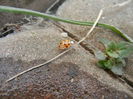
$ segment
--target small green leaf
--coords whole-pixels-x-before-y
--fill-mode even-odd
[[[124,58],[129,56],[129,55],[133,53],[133,47],[128,47],[128,48],[121,50],[118,51],[120,57]]]
[[[117,58],[116,60],[115,58],[115,62],[114,66],[112,66],[111,70],[114,74],[121,75],[124,73],[124,68],[126,65],[125,59],[121,58]]]
[[[107,51],[116,51],[118,49],[117,45],[118,44],[112,41],[107,47]]]
[[[118,58],[119,56],[119,54],[113,51],[112,52],[110,51],[105,52],[108,53],[106,54],[113,58]]]
[[[101,68],[106,69],[111,69],[113,65],[114,64],[112,60],[102,60],[98,62],[98,64]]]
[[[101,40],[100,38],[100,42],[105,46],[105,48],[109,47],[107,46],[112,42],[107,39],[103,38]]]
[[[123,67],[121,66],[113,66],[111,69],[111,70],[114,74],[121,75],[124,73]]]
[[[119,52],[119,56],[122,58],[124,58],[130,55],[131,51],[125,50],[119,50],[121,51],[117,51]]]
[[[117,43],[113,42],[111,42],[106,49],[106,51],[107,55],[114,58],[118,58],[119,56],[118,51],[117,53],[118,49]]]
[[[117,61],[115,62],[116,66],[120,66],[125,67],[126,66],[126,62],[124,58],[118,58],[114,61]]]
[[[121,41],[123,42],[114,43],[116,42],[111,42],[106,49],[107,56],[108,55],[111,57],[116,58],[123,57],[124,58],[131,54],[133,51],[133,44],[132,43]]]
[[[107,69],[111,69],[114,64],[114,63],[111,59],[109,60],[104,64]]]
[[[126,49],[126,46],[130,44],[129,43],[124,41],[120,41],[122,42],[117,43],[118,48],[121,50]]]
[[[104,64],[106,60],[101,60],[99,61],[98,61],[97,65],[102,68],[105,69],[106,69],[104,65]]]
[[[102,51],[98,50],[99,51],[95,51],[95,55],[97,59],[101,60],[105,60],[106,58],[106,56]]]

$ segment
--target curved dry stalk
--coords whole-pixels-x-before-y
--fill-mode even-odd
[[[51,62],[60,57],[72,49],[69,49],[63,52],[51,59],[43,63],[30,68],[26,70],[19,73],[12,77],[5,81],[8,82],[26,73],[32,70],[43,66]]]
[[[51,62],[60,57],[71,50],[73,47],[63,52],[51,59],[43,63],[30,68],[24,71],[19,73],[12,77],[5,81],[7,82],[11,81],[16,78],[32,70],[43,66]],[[89,31],[86,36],[81,39],[77,44],[79,44],[85,40],[90,34],[94,29],[98,23],[98,22],[100,18],[103,13],[103,9],[101,9],[97,18],[92,27]],[[119,31],[113,27],[108,25],[102,24],[103,26],[108,28],[108,27],[113,30],[117,30],[118,34],[119,32]],[[117,6],[123,6],[129,3],[131,0],[128,0],[127,2],[116,5]],[[130,41],[130,38],[126,38],[125,34],[124,36],[125,38]],[[65,21],[62,19],[63,20],[59,19],[58,20],[66,22],[68,21]],[[120,33],[122,36],[121,32]],[[75,23],[77,23],[76,21]],[[71,20],[70,21],[71,23]],[[131,40],[132,42],[132,39]]]
[[[50,8],[51,9],[61,0],[56,0],[46,11],[46,13],[49,13],[50,12]]]
[[[113,6],[109,7],[110,8],[118,7],[122,7],[130,3],[131,3],[132,0],[127,0],[127,1],[120,3],[117,4]]]
[[[71,48],[63,52],[51,59],[43,63],[30,68],[26,70],[19,73],[12,77],[5,81],[7,82],[11,81],[16,78],[32,70],[43,66],[51,62],[60,57],[72,49],[74,48],[72,46]],[[85,40],[90,34],[94,29],[96,26],[103,12],[102,8],[99,13],[97,18],[92,27],[84,38],[80,40],[77,44],[79,44]]]
[[[86,36],[81,39],[78,43],[79,44],[82,42],[89,36],[96,26],[103,13],[103,9],[101,9],[99,13],[97,18],[92,27],[86,35]]]

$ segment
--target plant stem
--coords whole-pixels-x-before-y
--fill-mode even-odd
[[[0,12],[6,12],[17,13],[31,15],[40,17],[50,19],[55,21],[59,21],[72,24],[86,26],[93,26],[94,22],[89,22],[77,21],[73,20],[65,19],[55,16],[39,12],[31,10],[19,8],[11,7],[4,6],[0,6]],[[108,29],[109,29],[116,33],[120,36],[124,38],[126,40],[133,43],[133,39],[132,39],[127,35],[124,33],[123,33],[119,30],[113,26],[107,24],[97,23],[96,27],[97,26],[102,27]]]

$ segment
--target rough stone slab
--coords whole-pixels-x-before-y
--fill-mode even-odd
[[[57,85],[59,88],[61,84],[61,88],[62,90],[63,86],[68,86],[68,87],[64,87],[68,93],[71,89],[72,96],[79,95],[83,96],[77,92],[80,92],[80,88],[85,92],[85,88],[93,97],[93,92],[90,91],[91,86],[96,86],[96,90],[91,90],[93,91],[105,89],[109,90],[109,93],[107,93],[107,97],[127,97],[128,98],[125,93],[127,93],[131,95],[131,91],[122,83],[121,83],[117,80],[111,77],[103,70],[95,66],[95,60],[94,56],[80,46],[77,46],[76,49],[69,52],[57,60],[39,69],[30,72],[26,74],[6,85],[5,86],[4,81],[18,73],[40,63],[41,63],[52,58],[62,52],[57,47],[60,40],[63,39],[60,34],[62,31],[56,27],[52,25],[48,25],[44,27],[39,27],[35,26],[34,25],[32,29],[30,25],[31,30],[26,30],[22,32],[13,34],[0,39],[0,58],[1,63],[0,65],[2,69],[0,70],[1,79],[0,84],[1,82],[1,93],[5,94],[10,95],[14,93],[19,96],[19,93],[15,93],[18,92],[23,93],[22,96],[26,94],[30,91],[31,91],[30,95],[32,96],[32,91],[41,90],[42,90],[42,94],[45,91],[45,95],[52,92],[49,90],[59,90],[54,88],[56,88],[57,87],[49,87],[55,85],[59,82]],[[79,74],[74,74],[78,72],[78,71],[87,73],[88,77],[88,79],[84,78],[85,77]],[[52,91],[54,95],[58,95],[61,94],[61,91]],[[75,75],[80,75],[78,76],[82,78],[74,78]],[[118,90],[124,92],[124,93],[118,92],[118,95],[116,90]],[[44,89],[44,90],[39,89],[42,85]],[[46,88],[53,88],[53,89],[45,90],[45,87]],[[75,84],[71,86],[71,85],[74,80]],[[104,96],[100,96],[105,93],[101,93],[99,98]],[[68,75],[72,75],[70,77],[66,76]],[[99,87],[103,85],[106,87]],[[111,96],[110,95],[110,93],[114,93]],[[35,90],[30,90],[33,89],[34,86]],[[77,88],[79,88],[79,89],[75,90],[73,90]],[[102,91],[106,93],[106,90]],[[68,80],[69,78],[69,83],[67,82]],[[99,82],[97,83],[95,85],[95,82]],[[67,83],[67,85],[62,84]],[[79,68],[80,69],[75,69],[75,68]],[[77,83],[78,85],[79,87],[77,87]],[[89,78],[92,77],[92,79]],[[97,94],[96,97],[98,97]],[[4,93],[3,91],[4,88]]]

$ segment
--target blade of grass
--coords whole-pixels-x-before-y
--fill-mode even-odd
[[[13,13],[24,14],[36,16],[49,19],[56,21],[59,21],[72,24],[86,26],[93,26],[94,22],[87,22],[72,20],[66,19],[51,15],[35,11],[26,9],[12,7],[4,6],[0,6],[0,12],[9,12]],[[126,40],[133,43],[133,39],[129,37],[129,36],[124,33],[123,33],[118,29],[113,26],[107,24],[97,23],[96,27],[97,26],[112,30],[112,32],[114,32],[118,34],[118,35],[122,37]]]

